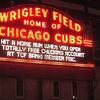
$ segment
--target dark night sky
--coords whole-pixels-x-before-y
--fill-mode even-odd
[[[89,6],[97,9],[100,9],[100,0],[61,0],[61,1],[73,3],[80,4],[85,6]],[[33,0],[3,0],[1,1],[0,2],[0,9],[2,7],[6,7],[10,5],[11,1],[14,1],[15,3],[22,2],[31,1],[35,1]],[[38,0],[36,1],[40,1],[42,0]]]
[[[100,0],[63,0],[61,1],[67,2],[80,4],[85,5],[98,9],[100,9]]]

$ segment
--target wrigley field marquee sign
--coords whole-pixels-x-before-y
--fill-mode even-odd
[[[92,38],[91,36],[87,36],[85,31],[84,26],[81,22],[74,19],[60,10],[44,5],[34,4],[26,4],[24,5],[17,5],[17,6],[5,9],[0,9],[0,61],[20,62],[25,63],[47,64],[54,65],[58,65],[82,67],[94,67],[93,60],[93,43]]]

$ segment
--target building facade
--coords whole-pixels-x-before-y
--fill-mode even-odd
[[[99,100],[100,96],[99,97],[100,85],[100,76],[99,71],[100,73],[99,62],[99,35],[100,15],[100,10],[79,4],[61,1],[61,0],[54,1],[54,0],[47,1],[45,0],[37,1],[35,0],[31,1],[25,0],[27,1],[21,2],[16,0],[9,2],[5,3],[4,4],[2,0],[1,10],[3,7],[3,9],[18,5],[40,3],[38,4],[42,4],[45,6],[47,5],[53,7],[62,11],[66,13],[74,18],[78,20],[81,20],[85,25],[87,36],[91,31],[93,32],[94,50],[94,63],[96,63],[95,68],[85,68],[65,66],[53,65],[45,64],[26,63],[6,61],[7,62],[1,61],[0,62],[0,68],[1,66],[0,75],[0,100]]]

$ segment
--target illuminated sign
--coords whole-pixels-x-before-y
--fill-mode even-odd
[[[93,44],[92,38],[91,36],[87,36],[84,27],[85,26],[78,21],[72,18],[68,15],[54,8],[46,6],[35,4],[29,4],[27,5],[21,5],[7,9],[1,9],[0,12],[0,61],[24,62],[27,63],[45,64],[58,65],[70,66],[83,67],[94,67],[93,60],[93,56],[92,52]]]

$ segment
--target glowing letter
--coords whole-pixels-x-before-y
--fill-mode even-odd
[[[69,38],[69,43],[74,44],[75,44],[75,36],[70,35]]]
[[[41,13],[40,10],[42,8],[35,8],[35,15],[37,16],[41,16],[40,13]]]
[[[7,35],[8,37],[12,37],[13,39],[14,35],[14,28],[12,28],[8,27],[7,31]]]
[[[20,35],[22,39],[26,39],[26,35],[24,34],[26,34],[26,30],[25,29],[21,29],[20,31]]]
[[[59,34],[55,34],[55,38],[56,42],[61,42],[61,34],[57,33]]]
[[[53,20],[57,20],[58,16],[58,12],[54,11],[53,12]]]
[[[74,30],[73,25],[73,24],[72,20],[69,20],[69,28],[73,30]]]
[[[0,21],[2,22],[6,22],[8,19],[8,13],[0,13]]]
[[[34,36],[32,31],[29,31],[28,36],[27,38],[30,39],[30,38],[34,39]]]
[[[41,40],[42,39],[41,34],[40,30],[39,32],[38,30],[35,34],[35,36],[37,40]]]
[[[81,25],[80,25],[77,23],[75,23],[75,31],[80,32],[81,30]]]
[[[42,8],[43,16],[44,17],[46,18],[48,13],[48,10],[46,9],[47,10],[43,9]]]
[[[22,10],[22,16],[27,17],[28,15],[28,10],[29,9],[25,8],[23,9]]]
[[[24,20],[24,25],[29,25],[29,20]]]
[[[77,44],[81,45],[82,43],[82,38],[83,37],[79,36],[75,39],[77,39]]]
[[[64,24],[67,28],[68,26],[68,18],[64,16],[63,17],[63,26]]]
[[[49,41],[50,39],[50,34],[48,32],[44,32],[43,37],[45,41]]]
[[[62,41],[63,43],[67,43],[68,41],[68,35],[64,35],[63,33],[62,37]]]
[[[16,19],[16,12],[15,11],[11,11],[10,14],[10,19],[11,21]]]
[[[0,27],[0,36],[5,36],[5,33],[3,33],[3,29],[4,30],[7,28],[5,27]]]

